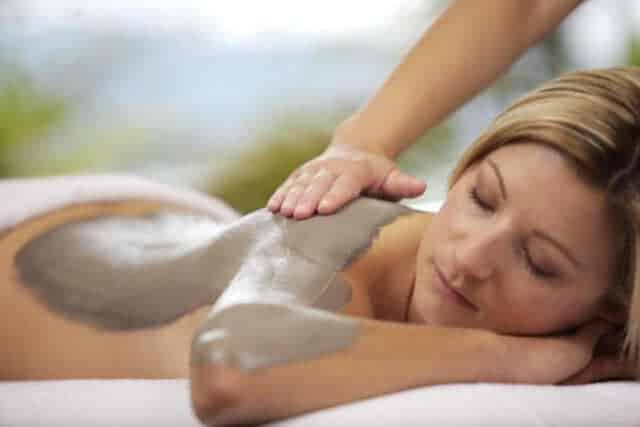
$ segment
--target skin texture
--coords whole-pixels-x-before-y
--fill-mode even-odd
[[[409,310],[409,321],[422,323],[491,329],[502,333],[535,335],[552,333],[573,328],[597,315],[603,307],[603,297],[611,285],[616,250],[613,244],[615,233],[605,206],[603,193],[589,187],[575,174],[562,155],[546,147],[535,144],[515,144],[498,149],[467,171],[448,193],[447,200],[424,234],[417,257],[416,283]],[[463,295],[473,306],[457,303],[455,298],[448,298],[440,274],[455,291]],[[547,240],[535,232],[542,232],[561,244],[578,265]],[[500,172],[502,185],[495,170]]]

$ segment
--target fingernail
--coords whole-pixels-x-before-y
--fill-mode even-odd
[[[286,203],[286,202],[282,204],[280,208],[280,211],[285,214],[285,215],[291,211],[293,211],[293,205],[292,207],[291,203]]]
[[[295,210],[293,214],[294,217],[299,218],[307,215],[308,211],[309,210],[305,207],[298,206]]]

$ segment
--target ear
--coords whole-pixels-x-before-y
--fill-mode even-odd
[[[627,310],[625,306],[607,299],[602,302],[596,316],[597,317],[610,323],[616,325],[624,325],[628,319],[628,315]]]

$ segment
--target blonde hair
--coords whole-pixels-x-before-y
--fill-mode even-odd
[[[628,317],[622,354],[636,363],[636,371],[640,376],[640,259],[640,170],[640,67],[621,67],[608,69],[567,73],[545,84],[518,100],[496,118],[492,124],[465,152],[451,175],[449,186],[453,185],[468,167],[501,146],[525,141],[547,145],[564,154],[574,166],[577,173],[590,184],[606,192],[608,201],[619,221],[623,233],[614,286],[610,295],[612,300],[627,310]]]

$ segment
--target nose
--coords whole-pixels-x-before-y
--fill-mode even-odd
[[[500,263],[508,254],[502,249],[505,247],[506,235],[505,230],[492,229],[470,233],[456,243],[453,249],[453,254],[455,270],[458,274],[472,278],[476,281],[481,281],[489,279],[496,271]]]

